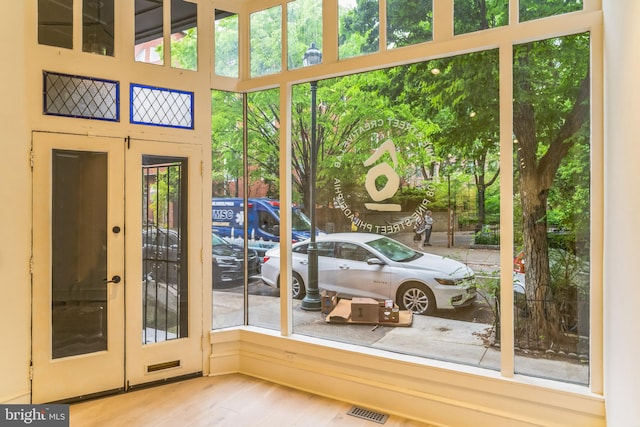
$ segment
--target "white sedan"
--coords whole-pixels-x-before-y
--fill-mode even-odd
[[[391,238],[377,234],[361,233],[335,233],[317,237],[318,259],[318,286],[320,290],[336,291],[341,298],[368,297],[378,300],[393,299],[402,310],[410,310],[417,314],[432,314],[437,309],[450,309],[472,305],[476,298],[476,283],[473,271],[462,263],[445,257],[419,252]],[[308,279],[308,254],[309,240],[292,245],[293,297],[300,299],[305,296]],[[261,279],[269,286],[280,288],[280,255],[279,246],[266,251]]]

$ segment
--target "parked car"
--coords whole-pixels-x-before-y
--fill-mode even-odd
[[[445,257],[419,252],[389,237],[371,233],[335,233],[317,237],[318,257],[318,288],[322,290],[335,291],[340,298],[367,297],[379,300],[394,299],[401,309],[410,310],[417,314],[432,314],[437,309],[451,309],[470,305],[476,300],[476,281],[473,271],[462,263]],[[300,299],[305,296],[308,282],[308,253],[309,241],[293,244],[292,251],[293,297]],[[262,279],[266,285],[280,287],[279,248],[267,250],[262,268]]]
[[[212,264],[213,288],[220,287],[226,284],[236,284],[244,279],[244,251],[243,247],[229,243],[218,235],[212,233],[212,242],[213,266]],[[260,273],[260,260],[257,251],[249,248],[247,262],[248,275],[252,276]]]
[[[177,284],[183,267],[181,254],[182,250],[180,237],[177,231],[169,229],[154,227],[143,227],[143,259],[144,277],[149,277],[154,280],[173,285]],[[212,282],[214,288],[240,283],[244,277],[244,251],[242,247],[230,244],[219,236],[212,234]],[[247,265],[249,276],[260,274],[260,260],[256,251],[249,249]]]
[[[553,284],[559,286],[574,286],[587,289],[589,281],[589,263],[577,256],[565,250],[556,248],[549,248],[549,263],[551,276]],[[525,294],[526,284],[525,254],[523,250],[519,250],[514,257],[513,265],[514,275],[514,290],[519,293]]]

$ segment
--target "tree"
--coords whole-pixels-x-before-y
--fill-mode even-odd
[[[223,188],[214,188],[213,192],[214,196],[238,196],[240,182],[243,175],[243,154],[242,113],[242,94],[222,91],[212,91],[212,131],[211,135],[212,145],[211,155],[212,165],[212,174],[211,178],[213,183],[222,183]],[[229,181],[235,182],[235,188],[231,189],[228,185]]]
[[[579,34],[520,45],[514,48],[514,125],[516,162],[519,179],[519,191],[522,204],[522,226],[527,288],[526,293],[529,301],[533,327],[550,339],[556,339],[559,333],[552,289],[547,236],[548,230],[547,208],[550,191],[561,164],[576,144],[588,144],[589,100],[590,93],[589,56],[589,34]]]
[[[454,158],[458,168],[464,168],[467,172],[472,174],[476,188],[476,205],[478,216],[476,229],[480,229],[486,221],[486,193],[489,187],[497,182],[499,174],[497,155],[499,148],[499,120],[498,57],[496,50],[490,50],[419,63],[404,67],[397,67],[387,90],[389,96],[395,103],[407,103],[415,114],[422,114],[421,119],[433,121],[437,130],[431,136],[436,152],[441,160],[448,162],[448,158]]]

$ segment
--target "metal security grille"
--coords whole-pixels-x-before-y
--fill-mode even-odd
[[[44,97],[43,114],[50,115],[111,121],[119,121],[119,83],[115,81],[70,75],[49,72],[45,71],[43,75],[43,89]]]
[[[143,224],[142,233],[143,275],[142,279],[143,305],[143,343],[149,344],[188,336],[188,305],[187,248],[186,177],[187,159],[150,156],[143,156],[142,177],[143,188],[142,213]]]
[[[145,86],[132,83],[130,92],[131,110],[130,123],[169,127],[193,129],[193,117],[194,95],[192,92],[188,92]]]
[[[347,413],[347,415],[355,416],[356,417],[375,422],[380,424],[384,424],[388,418],[388,415],[357,407],[353,406]]]

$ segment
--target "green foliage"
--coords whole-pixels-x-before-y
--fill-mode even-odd
[[[172,39],[171,46],[171,64],[173,67],[190,70],[197,70],[197,28],[193,27],[179,34],[183,37],[176,39]]]
[[[239,52],[238,15],[232,15],[215,21],[215,73],[220,76],[233,77],[238,77],[239,69]]]
[[[339,58],[345,58],[370,53],[376,53],[379,49],[379,12],[377,0],[356,0],[356,8],[348,9],[341,8],[339,12]]]
[[[520,0],[520,9],[519,11],[520,21],[527,21],[561,14],[579,10],[582,10],[583,4],[583,0]]]
[[[483,225],[482,229],[474,234],[474,243],[478,245],[493,245],[497,246],[500,245],[500,233],[498,229],[491,227],[487,225]]]
[[[389,48],[393,48],[407,46],[432,40],[433,36],[433,0],[387,0],[387,42]]]
[[[294,69],[303,66],[303,60],[306,50],[313,44],[322,52],[322,0],[296,0],[287,4],[287,39],[288,47],[287,51],[288,65],[288,69]]]
[[[221,184],[218,191],[214,190],[214,196],[237,196],[229,192],[229,188],[225,185],[230,181],[239,181],[243,175],[243,159],[242,114],[242,96],[236,93],[220,91],[212,91],[212,131],[211,135],[212,143],[211,147],[212,173],[212,182]]]
[[[507,25],[509,18],[509,4],[508,0],[477,0],[473,1],[454,1],[454,34],[463,34],[497,27]]]
[[[250,70],[251,76],[260,76],[275,73],[281,71],[282,67],[281,63],[282,47],[282,24],[281,5],[250,14],[251,39],[250,64]]]

